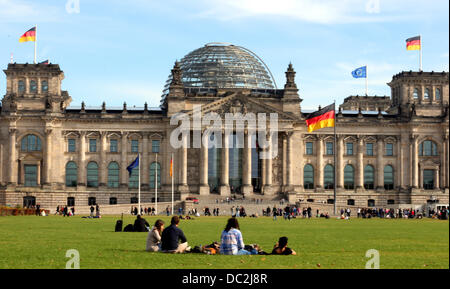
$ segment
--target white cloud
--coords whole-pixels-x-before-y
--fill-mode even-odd
[[[436,3],[422,2],[418,0],[400,0],[392,1],[370,0],[279,0],[276,1],[269,0],[201,0],[196,2],[201,2],[201,8],[196,17],[212,18],[224,21],[252,17],[268,17],[266,16],[284,17],[306,22],[325,24],[336,24],[355,23],[374,22],[395,21],[412,18],[417,13],[423,13],[431,10],[438,6],[442,6],[443,0],[436,1]]]
[[[19,23],[24,22],[28,23],[47,22],[52,22],[56,21],[61,20],[60,14],[62,9],[65,5],[61,4],[61,9],[55,6],[51,6],[39,3],[22,1],[18,0],[0,0],[0,23]]]

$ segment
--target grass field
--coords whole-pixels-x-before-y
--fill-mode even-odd
[[[270,218],[243,218],[239,220],[245,243],[259,243],[265,251],[270,252],[274,244],[280,236],[288,236],[289,246],[298,252],[298,256],[225,256],[197,254],[185,254],[173,255],[158,253],[149,253],[145,251],[146,233],[114,233],[115,221],[120,217],[106,216],[100,219],[84,219],[79,216],[65,218],[58,216],[42,217],[23,216],[19,217],[0,217],[0,268],[65,268],[67,260],[66,251],[73,248],[80,252],[80,268],[180,268],[191,269],[206,268],[211,269],[222,268],[239,269],[338,268],[364,268],[368,260],[365,256],[367,250],[376,248],[380,253],[380,268],[449,268],[449,221],[429,220],[402,220],[354,219],[350,220],[298,219],[287,221],[281,219],[274,221]],[[191,246],[220,241],[220,235],[228,217],[201,217],[189,221],[181,220],[180,227],[185,233]],[[134,218],[128,215],[124,220],[124,225],[132,223]],[[145,217],[151,225],[156,217]],[[162,217],[166,224],[170,223],[168,217]]]

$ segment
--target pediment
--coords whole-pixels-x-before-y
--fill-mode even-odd
[[[298,121],[299,119],[291,114],[282,111],[272,106],[258,102],[259,101],[254,100],[246,95],[235,93],[220,99],[208,104],[202,106],[202,115],[209,113],[215,113],[224,118],[226,113],[236,114],[240,114],[244,115],[251,113],[255,114],[257,118],[258,113],[263,113],[267,115],[273,113],[277,113],[279,121]],[[187,114],[192,117],[194,112],[191,111]]]

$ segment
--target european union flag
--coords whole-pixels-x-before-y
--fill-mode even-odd
[[[133,169],[139,166],[139,154],[138,156],[127,168],[128,171],[130,176],[131,176],[132,172]]]
[[[365,66],[363,67],[361,67],[353,71],[352,72],[352,76],[355,78],[366,78],[367,76],[367,67]]]

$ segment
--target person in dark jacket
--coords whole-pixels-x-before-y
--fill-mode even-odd
[[[161,248],[162,252],[167,253],[184,253],[188,247],[187,240],[182,230],[178,226],[180,220],[178,216],[173,216],[171,220],[171,225],[165,229],[162,233],[161,240]],[[178,242],[181,241],[181,243]]]
[[[137,217],[134,223],[134,227],[133,225],[134,232],[148,232],[148,229],[146,228],[150,227],[149,223],[143,218],[142,219],[141,215],[137,215]]]

